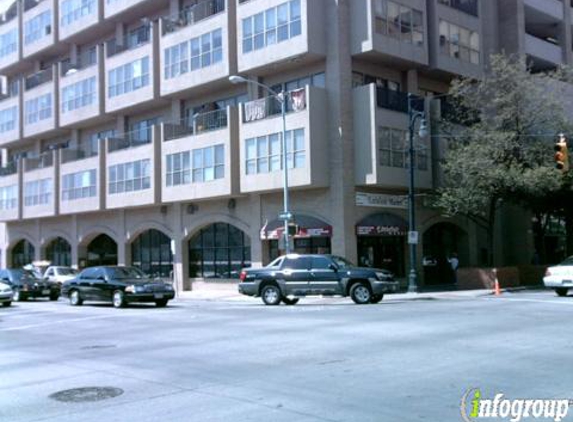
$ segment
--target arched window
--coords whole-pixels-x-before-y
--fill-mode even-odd
[[[51,265],[62,266],[71,266],[71,246],[64,238],[58,237],[51,242],[50,242],[46,248],[46,259],[51,262]]]
[[[35,248],[31,243],[26,240],[21,240],[16,244],[12,250],[12,267],[19,268],[23,266],[31,263],[34,261],[35,253]]]
[[[87,257],[86,266],[113,265],[117,265],[117,244],[112,238],[105,234],[101,234],[91,241],[87,248]]]
[[[147,274],[152,275],[159,275],[162,277],[170,277],[173,267],[173,258],[171,248],[171,239],[160,231],[154,229],[150,229],[138,236],[131,245],[132,255],[132,265],[139,267],[143,271]]]
[[[240,268],[251,266],[251,258],[250,241],[249,237],[240,230],[230,224],[220,223],[215,223],[203,229],[189,241],[189,277],[218,278],[237,278],[239,274]]]

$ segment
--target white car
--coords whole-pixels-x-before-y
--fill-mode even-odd
[[[52,282],[56,282],[61,285],[66,281],[72,279],[76,277],[78,273],[78,271],[70,267],[62,266],[49,266],[44,273],[44,278]]]
[[[567,296],[568,290],[573,288],[573,256],[566,259],[557,265],[547,268],[543,281],[546,287],[549,288],[554,289],[558,296]]]
[[[7,307],[11,305],[13,297],[13,291],[11,287],[7,284],[0,282],[0,304],[1,302],[4,307]]]

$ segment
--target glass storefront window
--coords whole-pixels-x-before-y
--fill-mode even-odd
[[[46,259],[50,261],[51,265],[60,266],[71,266],[71,246],[64,238],[58,237],[49,244],[46,249]]]
[[[173,258],[171,250],[171,239],[160,231],[151,229],[138,236],[132,244],[132,265],[140,268],[145,273],[151,276],[170,277],[173,270]]]

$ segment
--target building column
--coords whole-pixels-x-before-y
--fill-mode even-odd
[[[263,223],[261,221],[261,195],[254,194],[250,196],[248,206],[251,211],[249,214],[250,218],[248,222],[251,228],[249,235],[251,246],[251,264],[253,268],[263,267],[264,260],[262,243],[263,243],[260,237],[260,231]]]
[[[173,280],[174,286],[177,292],[182,292],[184,289],[191,290],[193,286],[188,282],[189,276],[187,263],[189,263],[187,243],[185,237],[186,231],[184,231],[182,214],[184,210],[184,206],[180,203],[175,203],[170,206],[171,212],[169,218],[170,222],[169,225],[172,229],[173,236],[172,241],[173,267]]]
[[[406,86],[406,91],[415,95],[419,95],[419,90],[418,71],[415,69],[409,69],[409,70],[405,72]]]
[[[563,13],[564,19],[562,23],[560,24],[561,28],[560,35],[560,42],[562,49],[563,56],[563,60],[564,64],[571,64],[573,58],[573,54],[572,50],[573,48],[571,19],[572,15],[571,10],[571,3],[568,1],[563,1]]]

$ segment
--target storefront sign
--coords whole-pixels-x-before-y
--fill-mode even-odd
[[[399,226],[357,226],[356,229],[357,235],[362,236],[400,236],[404,235],[404,233]]]
[[[394,208],[407,209],[408,205],[408,200],[407,196],[396,195],[378,194],[369,193],[361,192],[356,192],[356,205],[359,206],[371,207]]]

